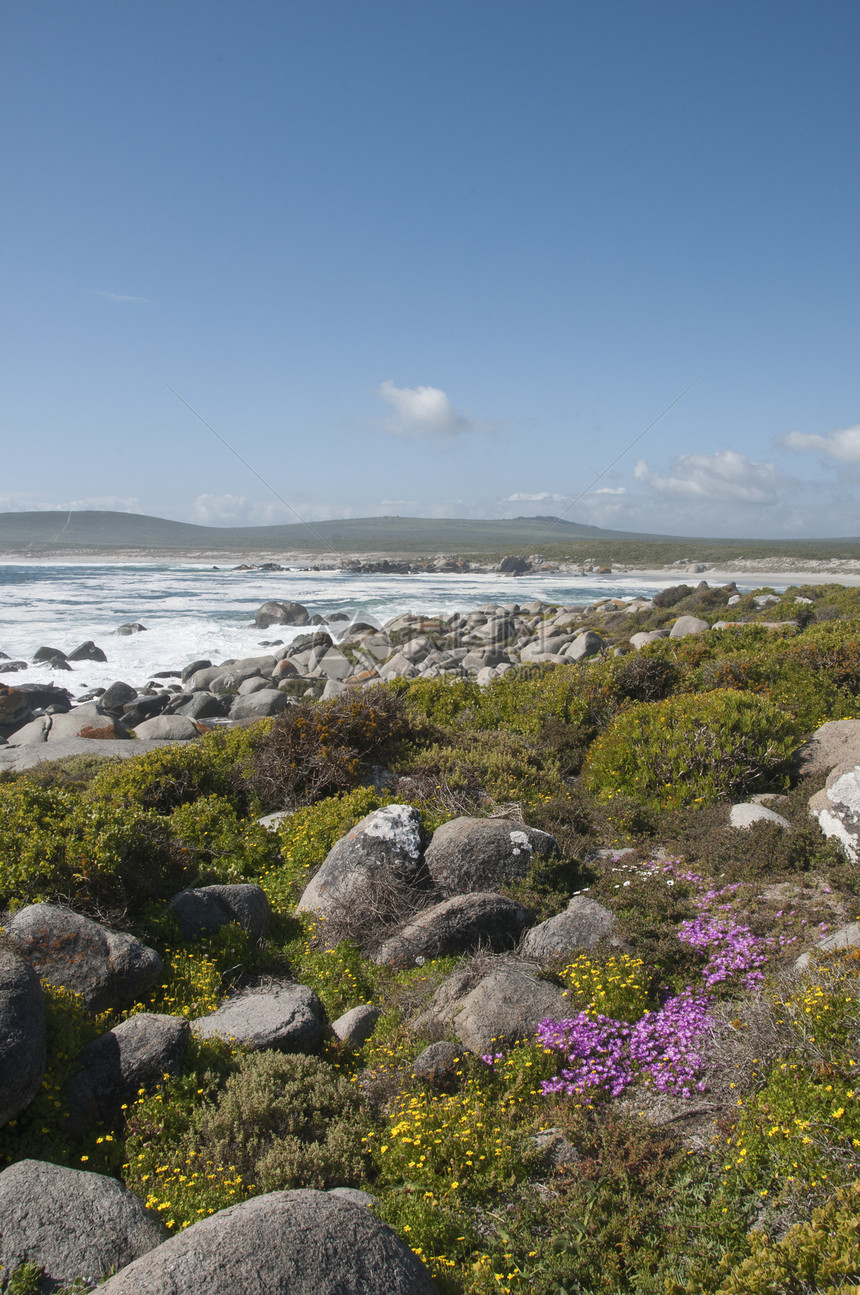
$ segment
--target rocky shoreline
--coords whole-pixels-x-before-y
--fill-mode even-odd
[[[400,679],[463,678],[485,687],[515,667],[568,666],[639,649],[661,638],[677,638],[748,621],[730,619],[743,597],[732,583],[713,589],[704,580],[696,586],[675,586],[677,615],[655,628],[652,617],[675,592],[666,590],[654,598],[605,598],[593,603],[558,606],[537,600],[521,603],[490,603],[465,615],[432,616],[406,612],[380,626],[350,619],[345,613],[314,617],[302,603],[265,602],[256,612],[255,625],[262,632],[291,631],[291,638],[260,638],[261,654],[216,662],[202,657],[158,673],[141,684],[118,680],[105,689],[91,688],[77,696],[60,685],[12,682],[0,688],[0,768],[21,769],[57,756],[92,750],[130,755],[147,744],[192,740],[215,726],[248,723],[278,714],[299,700],[333,699],[351,690]],[[58,672],[71,671],[70,662],[107,660],[103,649],[89,641],[68,654],[51,645],[39,648],[32,659]],[[794,627],[796,620],[762,621],[768,608],[781,602],[776,594],[748,595],[740,612],[752,612],[761,624]],[[0,673],[13,674],[26,670],[27,661],[0,660]],[[145,626],[132,621],[114,632],[127,635],[145,632]],[[799,597],[789,604],[812,604]],[[725,620],[713,618],[725,608]],[[707,609],[710,619],[694,613]]]

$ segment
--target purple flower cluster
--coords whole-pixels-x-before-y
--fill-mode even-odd
[[[773,942],[771,938],[756,936],[749,927],[734,918],[731,901],[743,884],[735,883],[717,889],[703,890],[692,899],[701,916],[681,923],[676,937],[704,954],[711,954],[702,972],[705,986],[710,988],[737,975],[742,976],[744,986],[751,990],[764,979],[761,968],[767,960],[767,953]],[[681,870],[671,861],[658,866],[663,873],[668,872],[698,888],[704,887],[704,880],[700,874]]]
[[[702,971],[705,986],[709,988],[736,975],[742,975],[745,987],[751,989],[763,980],[763,972],[759,969],[766,962],[769,939],[755,936],[749,927],[731,918],[701,916],[681,923],[677,938],[703,953],[711,953]]]
[[[556,1077],[543,1083],[543,1091],[582,1096],[599,1091],[618,1097],[638,1076],[663,1092],[688,1098],[704,1090],[702,1046],[712,1026],[709,996],[688,988],[633,1025],[601,1015],[594,1017],[585,1012],[561,1021],[544,1020],[538,1028],[538,1042],[564,1056],[567,1064]],[[681,869],[679,859],[645,865],[650,874],[662,874],[668,886],[683,881],[694,889],[693,903],[700,916],[680,923],[678,938],[708,957],[702,972],[705,990],[739,975],[746,988],[751,989],[763,980],[763,967],[773,940],[755,935],[750,928],[737,920],[731,903],[743,883],[736,883],[717,889],[706,889],[702,875]]]
[[[687,1097],[705,1088],[700,1076],[705,1061],[699,1046],[709,1032],[711,1018],[707,998],[688,989],[633,1025],[604,1016],[590,1017],[584,1012],[562,1021],[545,1020],[538,1026],[538,1041],[545,1047],[563,1053],[568,1064],[556,1077],[543,1083],[543,1092],[583,1096],[596,1089],[618,1097],[639,1075],[663,1092]]]

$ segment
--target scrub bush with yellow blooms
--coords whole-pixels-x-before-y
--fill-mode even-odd
[[[128,1182],[173,1232],[253,1194],[304,1186],[321,1189],[363,1181],[370,1158],[363,1138],[367,1127],[355,1087],[322,1058],[273,1052],[231,1054],[197,1045],[197,1062],[191,1073],[167,1081],[154,1095],[141,1094],[128,1112],[125,1175]]]
[[[675,808],[687,804],[748,796],[752,792],[776,789],[786,784],[790,758],[802,735],[799,725],[779,706],[755,694],[726,689],[703,694],[673,696],[664,701],[636,703],[620,713],[590,747],[583,772],[586,786],[599,802],[610,802],[615,795],[627,796],[656,808]]]
[[[559,974],[565,986],[565,992],[573,1007],[595,1017],[600,1015],[634,1023],[650,1009],[650,977],[641,958],[625,954],[609,956],[602,961],[592,955],[581,954],[566,965]]]
[[[742,1184],[771,1199],[825,1199],[834,1188],[860,1178],[860,1077],[857,1056],[860,1033],[860,959],[854,950],[823,956],[812,962],[789,992],[771,992],[771,1009],[781,1042],[782,1055],[774,1062],[761,1087],[739,1103],[737,1117],[724,1139],[727,1190],[738,1190]]]

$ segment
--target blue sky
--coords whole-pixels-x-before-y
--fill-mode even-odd
[[[383,514],[488,517],[549,514],[626,530],[745,536],[860,535],[860,392],[858,388],[860,7],[852,0],[589,0],[182,0],[43,1],[3,6],[0,21],[4,385],[0,509],[110,507],[217,524],[293,521],[291,514],[166,387],[170,384],[306,519]],[[577,503],[571,504],[693,381],[694,385]]]

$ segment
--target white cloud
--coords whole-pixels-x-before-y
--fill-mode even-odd
[[[735,450],[727,449],[708,455],[683,455],[672,460],[668,474],[664,475],[659,470],[650,468],[643,458],[634,467],[634,477],[657,494],[683,500],[717,501],[768,506],[777,503],[788,480],[770,461],[755,462]]]
[[[35,496],[28,496],[18,493],[11,495],[0,495],[0,512],[55,511],[59,512],[78,511],[97,511],[140,512],[141,508],[139,499],[132,497],[101,496],[69,500],[62,502],[46,501]]]
[[[194,501],[189,519],[197,524],[215,526],[247,526],[282,524],[297,521],[296,517],[282,504],[276,500],[263,500],[229,494],[220,495],[200,494]]]
[[[543,502],[548,501],[559,502],[564,501],[570,497],[563,494],[545,491],[536,493],[516,492],[506,497],[506,502],[516,502],[520,501],[529,502]]]
[[[113,292],[98,290],[94,290],[94,294],[109,302],[116,303],[150,304],[150,300],[139,296],[111,293]]]
[[[833,430],[825,435],[805,433],[798,431],[792,431],[779,438],[777,442],[780,446],[800,452],[811,451],[817,452],[824,457],[843,464],[860,465],[860,424],[850,428]]]
[[[427,386],[418,386],[414,388],[397,388],[392,381],[388,380],[380,384],[379,393],[383,400],[394,408],[395,415],[383,424],[387,431],[405,438],[451,439],[465,432],[490,432],[493,424],[463,415],[456,410],[445,392],[438,388]]]

